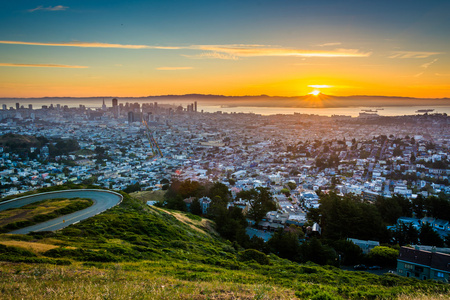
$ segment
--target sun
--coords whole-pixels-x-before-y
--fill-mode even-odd
[[[319,90],[315,90],[309,93],[310,94],[316,96],[317,96],[321,93],[320,92]]]

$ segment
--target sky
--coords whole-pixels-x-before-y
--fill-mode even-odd
[[[342,0],[277,0],[153,1],[149,0],[107,1],[84,0],[70,1],[0,1],[0,97],[89,97],[100,96],[139,97],[156,95],[201,93],[236,96],[245,95],[298,96],[319,92],[336,96],[373,95],[431,98],[450,97],[450,0],[392,0],[388,1]]]

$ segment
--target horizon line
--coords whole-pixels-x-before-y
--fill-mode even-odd
[[[283,96],[262,94],[256,95],[233,95],[211,94],[191,93],[186,94],[162,94],[158,95],[136,96],[104,96],[106,95],[98,96],[52,96],[30,97],[0,97],[0,99],[34,99],[57,98],[71,98],[75,99],[98,98],[128,98],[137,99],[141,98],[162,97],[175,97],[192,96],[196,95],[201,96],[222,97],[233,98],[258,97],[283,98],[315,97],[318,98],[322,96],[341,98],[360,97],[372,97],[395,98],[418,99],[442,100],[446,99],[450,99],[450,96],[435,98],[437,97],[414,97],[410,96],[376,95],[348,95],[344,96],[332,95],[323,93],[319,93],[317,96],[309,94],[292,96]]]

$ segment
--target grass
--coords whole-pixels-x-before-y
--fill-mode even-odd
[[[26,249],[34,253],[39,254],[47,251],[53,249],[57,248],[60,246],[49,244],[36,242],[20,241],[9,240],[1,241],[0,239],[0,244],[7,246],[10,246],[22,248]]]
[[[58,198],[56,199],[49,199],[29,204],[19,208],[10,209],[0,212],[0,232],[6,232],[34,225],[60,216],[69,214],[86,208],[92,205],[93,201],[90,199],[74,198],[68,199]]]
[[[379,276],[365,272],[344,271],[331,266],[322,267],[314,264],[297,264],[270,254],[266,264],[260,264],[249,257],[242,259],[243,249],[232,247],[231,243],[220,239],[212,229],[214,224],[207,220],[191,216],[184,213],[147,206],[125,194],[121,204],[103,213],[57,232],[34,233],[27,235],[0,235],[0,266],[0,289],[3,299],[31,298],[36,299],[60,298],[83,299],[294,299],[403,299],[428,298],[441,299],[441,295],[449,295],[450,285],[429,281],[421,281],[389,274]],[[39,244],[50,245],[47,250]]]
[[[153,274],[151,267],[141,268],[137,270],[130,270],[129,266],[116,264],[107,269],[103,269],[81,266],[33,266],[21,264],[12,265],[8,263],[1,263],[0,288],[2,292],[2,299],[19,299],[23,298],[42,299],[173,299],[294,299],[294,292],[290,289],[280,288],[276,289],[266,284],[236,284],[220,281],[202,282],[182,280],[166,276],[161,276]]]
[[[130,196],[131,196],[144,202],[145,203],[148,201],[154,201],[163,202],[164,200],[164,196],[166,192],[166,191],[161,190],[157,190],[155,191],[140,191],[131,193]]]
[[[30,220],[37,215],[44,214],[48,214],[65,207],[73,203],[89,203],[89,200],[75,199],[49,199],[34,203],[18,208],[11,209],[4,211],[0,212],[0,226],[4,226],[14,222],[25,221]]]

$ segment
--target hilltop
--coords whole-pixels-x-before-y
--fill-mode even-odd
[[[37,299],[60,298],[86,299],[99,298],[121,299],[138,297],[144,299],[278,299],[309,298],[316,299],[391,298],[417,296],[438,297],[449,292],[450,288],[445,284],[399,277],[391,274],[379,276],[363,272],[349,272],[330,266],[321,267],[310,263],[301,265],[272,255],[267,256],[255,250],[245,250],[219,237],[212,221],[187,213],[147,206],[142,202],[124,193],[124,200],[120,205],[101,214],[57,232],[42,232],[25,235],[0,235],[0,287],[4,299],[29,298]]]

